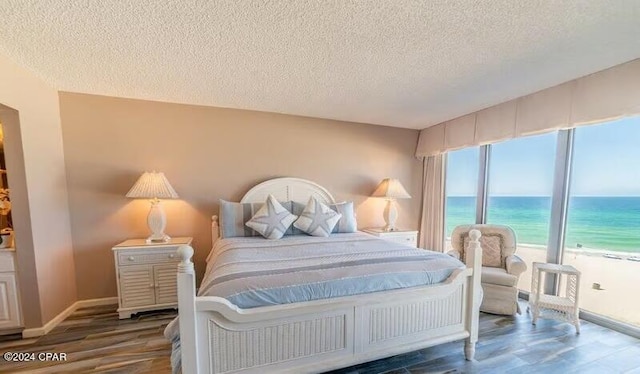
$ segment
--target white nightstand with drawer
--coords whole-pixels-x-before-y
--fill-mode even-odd
[[[405,230],[385,231],[380,228],[367,228],[362,230],[364,232],[381,238],[387,240],[408,245],[413,247],[417,247],[417,239],[418,231],[409,230]]]
[[[130,318],[131,315],[137,312],[177,307],[177,266],[179,262],[179,257],[176,252],[180,245],[191,245],[192,237],[172,238],[168,243],[155,243],[147,244],[145,239],[133,239],[125,241],[113,247],[114,258],[116,271],[119,306],[118,311],[120,319]]]

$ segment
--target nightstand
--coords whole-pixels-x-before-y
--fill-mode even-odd
[[[177,266],[180,261],[176,251],[180,245],[191,245],[192,237],[176,237],[165,243],[155,243],[147,244],[145,239],[134,239],[125,241],[113,247],[114,259],[116,271],[119,306],[118,311],[120,319],[130,318],[132,314],[143,311],[172,308],[177,308]]]
[[[417,239],[418,231],[408,230],[385,231],[380,228],[368,228],[361,230],[364,232],[381,238],[387,240],[403,244],[414,247],[417,247]]]

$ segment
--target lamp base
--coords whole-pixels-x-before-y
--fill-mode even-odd
[[[171,238],[167,235],[165,235],[162,237],[155,237],[152,235],[146,239],[146,243],[148,244],[161,243],[166,243],[170,242]]]
[[[151,202],[151,208],[147,217],[147,221],[151,234],[146,240],[147,244],[156,243],[165,243],[170,241],[170,237],[163,232],[166,226],[166,217],[164,211],[160,202],[158,199],[152,199]]]
[[[385,232],[396,231],[397,229],[395,225],[398,215],[395,199],[389,198],[384,211],[384,217],[386,224],[383,229]]]

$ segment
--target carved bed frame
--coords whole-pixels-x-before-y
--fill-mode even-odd
[[[466,269],[455,271],[445,282],[435,285],[281,305],[242,309],[219,297],[196,297],[195,274],[192,261],[193,249],[183,245],[178,251],[182,261],[178,267],[178,293],[182,370],[185,374],[293,372],[318,372],[344,367],[453,341],[465,339],[465,357],[469,360],[473,359],[478,334],[479,310],[481,299],[480,276],[482,254],[479,242],[480,233],[474,230],[466,259]],[[310,181],[294,178],[276,178],[257,185],[242,198],[241,202],[263,202],[270,193],[280,201],[297,201],[305,204],[312,195],[327,203],[333,203],[334,199],[326,189]],[[217,217],[213,216],[212,236],[215,241],[218,235]]]

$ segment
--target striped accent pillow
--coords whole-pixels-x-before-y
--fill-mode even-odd
[[[258,211],[265,203],[241,203],[231,202],[220,199],[219,222],[221,238],[262,236],[259,233],[245,225]],[[293,210],[293,205],[291,201],[279,203],[283,206],[290,212],[298,216]],[[284,235],[292,235],[296,234],[292,225]],[[295,229],[300,234],[301,230]],[[305,208],[303,204],[301,211]]]

